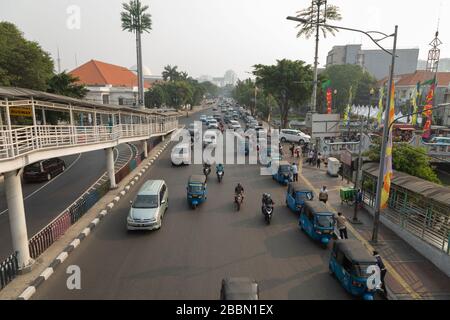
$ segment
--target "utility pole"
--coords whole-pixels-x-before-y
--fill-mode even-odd
[[[317,113],[317,95],[318,73],[318,63],[319,65],[318,58],[319,44],[320,28],[320,24],[326,23],[326,10],[323,16],[323,20],[321,20],[321,6],[324,5],[326,9],[327,2],[326,0],[312,0],[312,8],[317,7],[317,17],[314,23],[316,26],[315,48],[314,71],[314,76],[313,89],[311,113]]]
[[[382,189],[384,185],[384,168],[386,152],[386,148],[389,137],[390,129],[389,117],[391,102],[392,88],[394,80],[395,64],[397,44],[398,28],[396,24],[394,35],[394,42],[393,46],[391,67],[388,91],[387,100],[385,111],[385,121],[383,130],[382,143],[380,157],[380,162],[377,186],[375,206],[375,211],[373,225],[372,239],[373,244],[378,242],[378,236],[379,224],[381,208],[381,195]]]
[[[361,175],[362,165],[362,154],[363,132],[363,125],[364,123],[362,118],[360,118],[360,136],[358,156],[358,164],[356,173],[355,186],[355,198],[354,213],[352,221],[354,223],[360,223],[357,216],[358,212],[358,202],[357,193],[360,188],[361,190],[360,182],[362,174]]]

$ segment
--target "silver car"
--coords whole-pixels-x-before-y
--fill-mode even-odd
[[[147,180],[140,189],[134,200],[130,202],[131,206],[127,219],[127,230],[151,230],[160,229],[162,225],[162,220],[165,213],[168,208],[168,189],[164,180]]]

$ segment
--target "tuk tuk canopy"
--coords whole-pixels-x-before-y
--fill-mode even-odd
[[[305,202],[305,207],[311,212],[315,214],[326,213],[331,213],[330,209],[322,202],[320,201],[312,201],[308,202]]]
[[[188,183],[191,184],[205,184],[206,182],[206,176],[202,175],[194,175],[190,176]]]
[[[357,264],[376,264],[377,262],[374,256],[372,256],[359,240],[337,240],[335,243],[335,250],[343,253],[352,263]]]
[[[294,193],[301,192],[305,192],[313,193],[313,191],[304,187],[299,183],[290,183],[288,187],[289,191]]]

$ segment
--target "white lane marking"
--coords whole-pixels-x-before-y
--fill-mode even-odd
[[[73,166],[81,157],[82,153],[80,153],[76,159],[61,173],[54,178],[49,181],[39,188],[24,198],[23,201],[25,201],[40,191],[48,185],[53,182],[60,177],[65,173],[69,171]],[[5,211],[0,212],[0,216],[7,212],[9,210],[7,209],[3,210]]]

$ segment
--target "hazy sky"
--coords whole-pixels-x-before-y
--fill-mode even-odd
[[[164,65],[172,64],[196,77],[205,74],[221,77],[228,69],[235,70],[240,78],[248,77],[253,65],[257,63],[270,64],[281,58],[298,59],[313,63],[314,39],[296,39],[295,22],[285,20],[286,16],[295,15],[296,11],[309,5],[310,0],[141,0],[149,5],[153,23],[153,31],[143,36],[143,51],[144,63],[156,74],[160,74]],[[24,33],[26,38],[36,41],[56,59],[56,52],[59,45],[62,69],[73,70],[76,56],[79,65],[91,59],[95,59],[128,67],[132,66],[136,60],[134,35],[121,30],[120,16],[122,0],[0,0],[0,19],[15,23]],[[409,1],[399,0],[332,0],[328,2],[340,6],[343,19],[340,25],[368,30],[379,30],[392,34],[395,23],[399,25],[399,48],[420,48],[420,59],[426,59],[429,44],[436,30],[439,14],[441,15],[440,38],[444,43],[441,48],[441,57],[450,57],[450,0]],[[325,65],[327,52],[335,45],[362,43],[364,48],[374,48],[370,41],[356,33],[342,31],[335,37],[321,38],[320,53],[320,64]],[[69,29],[66,24],[69,17],[67,10],[73,4],[80,8],[80,29]],[[392,45],[391,39],[384,42],[389,49]]]

